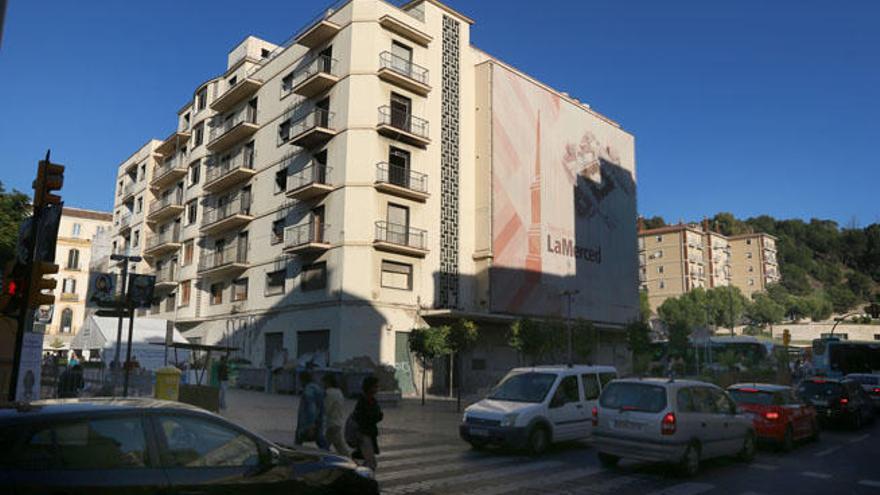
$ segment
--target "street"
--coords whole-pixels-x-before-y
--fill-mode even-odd
[[[454,410],[454,403],[432,402],[423,408],[415,401],[406,401],[399,407],[386,409],[380,433],[381,452],[377,475],[383,494],[471,494],[490,495],[513,494],[644,494],[693,495],[705,493],[731,494],[824,493],[847,494],[880,493],[880,474],[875,461],[880,455],[880,421],[859,431],[840,429],[824,430],[820,442],[801,444],[791,453],[780,453],[771,448],[762,448],[753,462],[748,464],[726,459],[707,462],[698,476],[688,480],[670,474],[668,467],[624,462],[616,469],[601,468],[590,444],[578,442],[554,447],[544,457],[532,458],[521,453],[492,450],[484,452],[474,451],[457,437],[458,414]],[[291,443],[296,398],[231,389],[228,417],[281,443]]]

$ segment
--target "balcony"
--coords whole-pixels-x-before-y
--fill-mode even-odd
[[[160,289],[166,289],[175,287],[178,284],[177,279],[177,267],[175,263],[169,262],[156,272],[156,279],[155,288]]]
[[[327,176],[331,169],[325,165],[317,162],[312,163],[300,170],[288,176],[287,190],[286,194],[288,198],[304,201],[325,195],[334,189],[334,186],[327,182]]]
[[[327,109],[316,108],[292,125],[290,131],[290,143],[296,146],[307,148],[312,148],[323,144],[333,138],[338,133],[333,127],[334,114]]]
[[[203,221],[200,230],[203,234],[212,235],[222,232],[238,228],[247,224],[254,218],[251,212],[251,202],[249,197],[238,194],[235,197],[224,203],[205,210]]]
[[[378,109],[379,112],[377,130],[382,135],[416,146],[425,147],[430,143],[428,121],[414,116],[407,112],[395,109],[389,106],[383,106]]]
[[[137,184],[134,180],[123,186],[121,197],[121,202],[125,203],[131,200],[136,192],[136,188]]]
[[[76,293],[63,293],[63,291],[60,295],[60,301],[63,302],[78,302],[79,300],[79,295]]]
[[[204,252],[199,261],[198,271],[200,275],[222,276],[241,271],[249,267],[249,263],[247,260],[248,256],[247,247],[235,244],[222,248]]]
[[[291,254],[312,254],[326,252],[331,246],[327,237],[328,225],[311,221],[309,222],[285,228],[284,237],[284,252]]]
[[[403,225],[385,222],[386,221],[378,221],[375,225],[375,239],[373,244],[376,249],[389,252],[422,258],[428,253],[427,242],[427,231],[422,229],[418,229]]]
[[[144,256],[154,257],[158,257],[174,251],[178,250],[181,246],[179,229],[172,228],[163,232],[150,236],[147,241],[144,251]]]
[[[400,20],[389,15],[385,15],[380,18],[379,23],[383,28],[422,46],[427,47],[433,38],[430,35],[408,25]]]
[[[328,90],[339,81],[339,77],[336,72],[336,60],[326,55],[320,55],[311,60],[307,65],[297,71],[293,79],[291,91],[296,94],[307,98],[311,98]]]
[[[254,157],[253,150],[249,150],[242,148],[235,152],[221,157],[213,156],[209,159],[206,174],[206,178],[202,189],[208,192],[215,192],[224,190],[236,184],[246,181],[256,174],[254,167]]]
[[[430,196],[427,190],[427,175],[422,173],[416,172],[401,166],[382,162],[377,164],[377,176],[374,186],[378,191],[413,200],[423,202]]]
[[[210,105],[211,109],[219,113],[224,113],[232,109],[239,103],[255,94],[259,88],[263,85],[263,81],[246,75],[244,78],[229,88],[221,95],[214,100]]]
[[[314,48],[328,41],[340,31],[341,27],[337,24],[330,21],[325,18],[322,18],[310,26],[295,38],[296,43],[310,48]]]
[[[150,187],[156,190],[164,188],[178,181],[187,175],[187,169],[182,156],[177,156],[154,166],[153,172],[153,176],[150,183]]]
[[[387,51],[380,53],[380,61],[378,75],[382,80],[422,96],[427,96],[431,89],[428,83],[428,70],[404,58]]]
[[[158,200],[153,201],[150,205],[147,217],[147,221],[152,222],[159,222],[179,215],[184,209],[182,198],[182,194],[176,194],[172,193]]]
[[[168,137],[158,146],[154,150],[155,153],[165,156],[173,154],[190,139],[191,133],[185,130],[183,131],[178,131],[174,132]]]
[[[118,230],[120,234],[130,229],[132,221],[132,213],[127,213],[122,215],[118,218],[117,225]]]
[[[253,108],[249,106],[244,109],[236,113],[233,117],[225,119],[223,122],[212,129],[210,135],[210,139],[207,145],[207,150],[214,151],[224,149],[242,140],[255,134],[259,127],[257,123],[257,111]]]

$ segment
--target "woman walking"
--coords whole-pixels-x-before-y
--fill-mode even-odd
[[[303,388],[300,399],[297,417],[297,424],[294,441],[296,445],[301,445],[306,442],[314,442],[322,449],[326,449],[328,446],[323,434],[322,420],[324,413],[324,393],[319,384],[313,382],[311,373],[307,371],[302,371],[299,376]]]
[[[358,400],[353,413],[353,419],[358,428],[358,449],[353,455],[354,459],[360,458],[364,460],[364,465],[375,471],[377,467],[376,457],[380,452],[377,440],[378,434],[378,424],[383,418],[383,414],[375,396],[378,391],[378,379],[372,375],[364,379],[362,386],[362,395]]]
[[[342,393],[338,386],[335,375],[327,373],[323,376],[322,380],[325,390],[325,420],[326,430],[325,437],[328,443],[334,447],[338,454],[348,457],[349,453],[343,434],[344,420],[343,407],[344,409],[344,398]]]

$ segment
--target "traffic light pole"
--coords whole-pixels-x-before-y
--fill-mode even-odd
[[[124,369],[124,374],[123,397],[128,397],[129,382],[131,354],[134,314],[134,304],[128,304],[129,316],[129,326],[127,343],[126,354],[126,359]]]
[[[128,266],[129,266],[129,256],[125,255],[112,255],[110,259],[124,261],[121,273],[121,280],[122,288],[121,297],[117,306],[119,314],[118,318],[117,335],[115,351],[114,362],[118,370],[121,366],[120,358],[121,350],[121,345],[123,322],[123,313],[126,306]]]

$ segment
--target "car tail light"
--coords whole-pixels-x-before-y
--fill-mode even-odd
[[[814,379],[813,378],[812,383],[822,384],[826,383],[826,380],[822,379]]]
[[[876,394],[880,394],[880,388],[875,387],[874,389],[873,387],[872,393]]]
[[[840,401],[840,405],[842,406],[846,406],[849,402],[848,398],[841,398]]]
[[[739,391],[744,392],[753,393],[757,393],[758,391],[757,389],[753,388],[740,388]]]
[[[592,409],[592,423],[593,427],[598,426],[598,411],[597,407],[594,406]]]
[[[661,433],[664,435],[673,435],[676,431],[676,417],[674,413],[670,412],[663,417],[661,424]]]
[[[769,411],[764,414],[765,419],[773,421],[778,420],[780,417],[779,413],[775,411]]]

